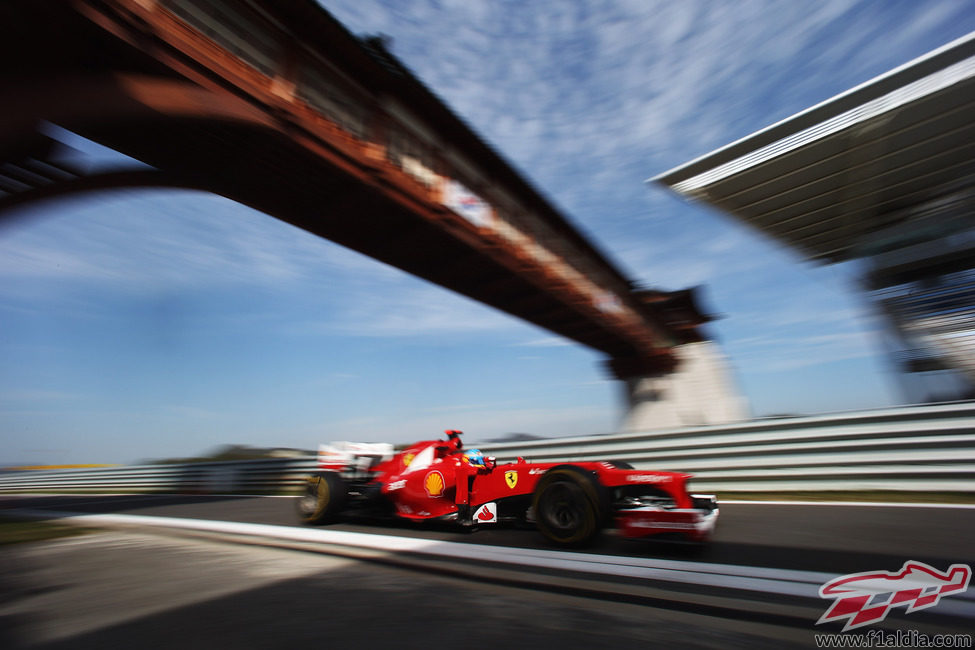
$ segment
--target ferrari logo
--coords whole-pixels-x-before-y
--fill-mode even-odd
[[[411,463],[415,457],[415,453],[408,453],[403,457],[403,461],[404,467],[408,467]]]
[[[429,497],[439,497],[443,494],[445,487],[445,481],[441,472],[435,470],[428,473],[424,479],[424,488]]]
[[[506,484],[509,488],[514,489],[517,484],[518,480],[518,471],[507,471],[504,476]]]

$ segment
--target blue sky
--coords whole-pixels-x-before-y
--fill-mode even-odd
[[[185,191],[129,191],[87,196],[24,208],[0,229],[0,464],[122,462],[199,453],[223,443],[314,448],[321,441],[344,439],[402,442],[461,427],[474,442],[517,431],[553,436],[614,431],[622,416],[621,388],[604,375],[592,351],[218,197]],[[531,181],[632,278],[645,285],[674,289],[701,284],[706,307],[723,317],[710,330],[724,347],[755,415],[851,410],[895,404],[900,400],[874,334],[878,330],[848,268],[811,266],[720,214],[683,201],[643,181],[872,78],[975,29],[975,1],[663,1],[520,2],[335,0],[322,3],[355,33],[387,34],[398,57]],[[113,165],[118,156],[58,133],[88,154],[92,164]]]

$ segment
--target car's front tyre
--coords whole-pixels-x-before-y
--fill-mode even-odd
[[[604,516],[599,485],[591,475],[576,467],[566,466],[550,469],[539,482],[534,493],[532,508],[537,528],[548,540],[563,546],[580,546],[590,543],[600,532]]]

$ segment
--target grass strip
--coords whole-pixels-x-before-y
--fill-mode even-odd
[[[0,546],[12,544],[34,542],[73,536],[90,533],[93,529],[47,521],[37,521],[12,517],[0,517]]]

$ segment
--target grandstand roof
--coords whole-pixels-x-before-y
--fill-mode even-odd
[[[936,210],[959,195],[967,207],[975,180],[975,32],[844,93],[738,141],[651,179],[689,198],[711,204],[803,253],[810,260],[829,263],[880,253],[895,247],[892,240],[903,239],[920,210]],[[949,223],[940,216],[928,222]]]

